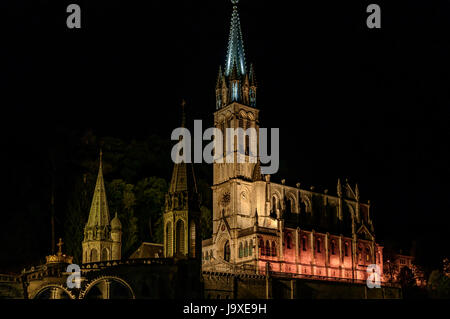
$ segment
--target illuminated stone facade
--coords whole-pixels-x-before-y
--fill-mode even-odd
[[[383,268],[383,249],[375,240],[374,229],[370,213],[370,203],[361,201],[358,186],[351,187],[347,181],[343,185],[338,179],[336,195],[301,188],[299,183],[294,187],[272,182],[270,175],[262,176],[258,158],[254,163],[250,163],[249,142],[246,138],[242,155],[245,159],[246,163],[213,163],[213,234],[211,239],[203,241],[202,263],[204,271],[223,271],[227,272],[246,271],[264,273],[268,262],[271,272],[287,273],[341,279],[363,280],[367,278],[367,267],[371,264],[378,264],[382,276]],[[247,72],[242,36],[237,6],[237,2],[234,2],[227,56],[224,71],[220,67],[216,88],[216,111],[214,115],[214,126],[224,132],[228,128],[255,128],[259,135],[259,111],[256,107],[256,98],[257,86],[253,67]],[[238,150],[237,144],[233,150],[225,150],[224,155],[237,158]],[[226,133],[222,144],[227,146]]]

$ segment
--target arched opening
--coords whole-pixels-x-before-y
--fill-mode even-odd
[[[270,244],[268,240],[266,240],[266,255],[268,256],[272,255],[271,254]]]
[[[248,257],[249,253],[248,248],[248,243],[249,242],[245,241],[244,250],[244,257]]]
[[[101,261],[106,261],[110,259],[108,257],[109,253],[108,255],[108,250],[107,248],[103,248],[102,250],[101,257]]]
[[[86,290],[83,294],[84,299],[134,299],[135,297],[134,293],[128,283],[121,279],[116,277],[109,277],[96,280],[89,285]]]
[[[170,222],[168,222],[166,226],[166,252],[167,256],[171,256],[173,255],[172,246],[173,248],[172,239],[172,223]]]
[[[90,255],[90,262],[97,262],[98,260],[98,253],[96,249],[95,248],[91,250]]]
[[[307,249],[307,244],[306,237],[302,237],[302,247],[303,251],[306,251]]]
[[[321,253],[321,240],[319,239],[318,238],[316,242],[317,248],[317,252],[320,253]]]
[[[239,258],[242,258],[243,256],[243,248],[242,241],[239,245]]]
[[[265,255],[264,242],[261,238],[260,240],[259,245],[259,251],[260,249],[259,254],[262,255],[260,256]]]
[[[185,254],[185,234],[184,221],[180,220],[178,220],[178,222],[176,224],[176,253],[179,254]]]
[[[349,245],[348,242],[345,242],[344,249],[344,254],[347,258],[348,256]]]
[[[300,204],[300,213],[305,213],[306,211],[306,204],[302,201]]]
[[[73,298],[67,290],[63,288],[56,285],[52,285],[44,287],[37,292],[33,299],[73,299]]]
[[[334,255],[335,255],[335,244],[334,239],[331,243],[331,254]]]
[[[291,236],[292,235],[288,234],[286,236],[286,245],[287,249],[291,249],[292,247],[292,241]]]
[[[272,256],[277,256],[277,252],[276,245],[274,241],[272,241]]]
[[[253,250],[253,240],[250,240],[249,249],[249,256],[252,256]]]
[[[195,257],[195,251],[196,245],[195,247],[196,235],[196,229],[194,221],[191,221],[190,226],[190,254],[194,259]]]
[[[230,261],[230,245],[228,239],[225,243],[224,248],[224,260],[228,262]]]
[[[271,217],[276,218],[277,216],[277,199],[274,195],[272,198],[272,207],[270,215]]]
[[[288,214],[292,213],[292,204],[291,199],[289,199],[285,201],[286,205],[286,213]]]

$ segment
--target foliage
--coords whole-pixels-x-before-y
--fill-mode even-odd
[[[139,243],[138,232],[138,220],[134,214],[134,208],[136,203],[136,199],[134,193],[134,185],[128,184],[124,181],[120,179],[117,179],[105,185],[107,191],[109,210],[114,214],[117,212],[122,225],[122,256],[129,256],[133,251],[133,249],[137,247]]]
[[[142,141],[129,140],[113,137],[106,137],[100,138],[88,130],[75,146],[70,157],[71,174],[67,180],[70,187],[68,199],[64,208],[65,213],[64,224],[64,238],[66,252],[74,257],[75,261],[80,262],[84,229],[88,216],[99,167],[99,149],[103,150],[103,171],[108,205],[111,219],[117,212],[122,225],[122,255],[127,258],[143,241],[163,243],[162,219],[164,208],[165,195],[168,189],[170,173],[174,166],[170,158],[170,144],[158,137],[153,135]],[[202,229],[201,233],[202,239],[210,238],[212,234],[212,213],[208,207],[212,207],[212,193],[209,183],[197,175],[198,189],[202,200],[201,209]],[[211,167],[198,165],[197,170],[207,177]],[[160,154],[167,154],[167,158]]]
[[[86,222],[88,217],[90,206],[90,197],[87,190],[93,188],[88,186],[89,185],[87,177],[85,176],[74,182],[75,185],[67,205],[66,217],[64,221],[64,225],[65,237],[64,235],[65,250],[66,254],[73,256],[75,263],[81,263],[82,251],[81,243],[84,236],[84,228],[83,226]]]
[[[145,178],[137,183],[135,190],[136,198],[136,215],[140,222],[138,227],[140,239],[143,241],[155,242],[162,243],[163,239],[162,234],[162,222],[161,222],[164,206],[165,195],[168,189],[168,184],[164,179],[156,177],[148,177],[150,178]]]
[[[443,298],[447,299],[450,298],[450,277],[446,276],[445,274],[438,270],[434,270],[430,275],[428,282],[428,289],[430,297],[435,298]]]

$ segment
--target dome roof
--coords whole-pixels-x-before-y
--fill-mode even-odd
[[[112,229],[122,229],[122,226],[117,214],[117,213],[116,211],[115,217],[112,219],[110,224]]]

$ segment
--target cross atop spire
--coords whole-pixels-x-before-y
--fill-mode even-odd
[[[246,75],[245,55],[241,28],[237,4],[239,3],[239,0],[231,0],[233,7],[233,12],[232,14],[230,31],[227,57],[225,67],[225,75],[228,76],[231,74],[232,70],[234,64],[236,64],[238,76]]]

